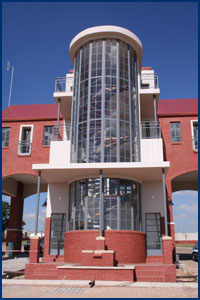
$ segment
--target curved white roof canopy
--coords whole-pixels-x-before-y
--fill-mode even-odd
[[[74,57],[77,50],[84,44],[92,40],[94,40],[106,38],[118,39],[125,42],[131,46],[136,52],[139,60],[139,70],[141,69],[142,59],[142,44],[138,37],[135,34],[128,30],[124,28],[116,26],[95,26],[97,27],[92,27],[82,31],[73,38],[70,44],[69,50],[72,63],[74,63]]]

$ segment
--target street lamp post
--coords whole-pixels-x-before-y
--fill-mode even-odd
[[[14,66],[11,66],[9,61],[8,63],[7,61],[7,71],[9,71],[11,67],[12,73],[11,71],[11,76],[10,89],[9,94],[8,107],[10,106],[11,98],[12,88],[13,78],[14,70]]]

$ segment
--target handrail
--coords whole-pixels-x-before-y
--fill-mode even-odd
[[[144,121],[146,122],[141,122],[142,135],[142,139],[154,139],[161,138],[160,122],[156,121],[158,122],[152,121]]]
[[[141,74],[141,79],[140,88],[143,89],[155,88],[155,89],[159,88],[158,79],[158,75],[157,73],[155,74]]]
[[[65,92],[66,88],[66,77],[56,77],[55,84],[55,92]]]
[[[58,128],[57,125],[54,125],[53,128],[53,132],[52,141],[57,141],[70,140],[70,137],[71,125],[65,124],[60,124]]]
[[[21,154],[27,154],[27,155],[31,153],[32,147],[32,143],[30,141],[22,140],[20,142],[19,140],[18,147],[18,152],[19,156]]]

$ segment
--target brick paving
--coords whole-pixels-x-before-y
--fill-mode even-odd
[[[60,286],[56,287],[48,286],[44,286],[12,285],[13,284],[5,285],[3,283],[2,290],[2,297],[5,298],[198,298],[198,287],[194,288],[186,287],[177,287],[173,286],[169,287],[138,287],[134,286],[112,287],[96,287],[91,288],[85,287],[67,287]]]

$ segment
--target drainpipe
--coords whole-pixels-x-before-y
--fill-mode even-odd
[[[58,107],[57,118],[57,122],[56,137],[56,142],[58,140],[59,136],[59,125],[60,111],[60,104],[61,100],[59,97],[58,102]]]
[[[157,113],[156,100],[156,95],[153,95],[154,107],[154,121],[156,124],[157,120]]]
[[[35,236],[37,236],[38,228],[38,223],[39,209],[40,193],[40,187],[41,175],[41,171],[38,171],[38,176],[37,191],[37,204],[36,211],[35,226]]]
[[[165,170],[166,169],[162,168],[162,175],[163,189],[163,193],[164,207],[164,211],[165,227],[165,235],[168,236],[168,231],[167,218],[167,214],[166,199],[166,195],[165,180]]]

